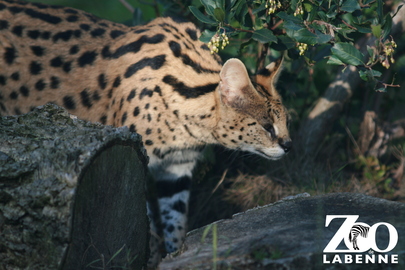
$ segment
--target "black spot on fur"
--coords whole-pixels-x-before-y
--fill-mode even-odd
[[[107,120],[107,116],[103,115],[100,119],[100,123],[101,123],[105,125]]]
[[[9,96],[10,98],[11,99],[16,100],[17,99],[19,94],[17,92],[13,91],[12,91]]]
[[[107,82],[106,77],[104,73],[103,73],[99,75],[98,78],[98,83],[100,87],[102,90],[106,88],[107,84]]]
[[[35,30],[31,30],[27,32],[28,37],[30,37],[30,38],[35,40],[36,39],[39,37],[41,33],[39,32],[41,31]]]
[[[127,118],[127,112],[124,112],[124,113],[122,116],[121,123],[123,126]]]
[[[110,51],[109,46],[107,45],[105,46],[104,46],[101,52],[102,57],[105,58],[111,58],[112,54]]]
[[[208,51],[210,51],[209,47],[205,44],[204,44],[199,47],[202,49]]]
[[[14,80],[14,81],[18,81],[20,79],[20,75],[19,72],[15,72],[11,74],[10,78]]]
[[[169,232],[173,232],[174,231],[174,227],[171,223],[170,225],[166,227],[166,230]]]
[[[150,135],[152,132],[153,131],[149,128],[147,128],[145,133],[146,135]]]
[[[65,13],[76,14],[78,13],[78,11],[73,9],[67,8],[65,8],[64,11]]]
[[[63,61],[61,56],[58,56],[50,60],[50,65],[53,67],[61,67],[63,65]]]
[[[39,12],[35,10],[28,8],[27,8],[24,10],[27,15],[35,19],[39,19],[52,24],[57,24],[61,22],[63,20],[59,17],[55,16],[45,13]]]
[[[179,200],[177,201],[173,204],[172,209],[175,210],[180,213],[185,214],[187,209],[186,206],[186,205],[183,201]]]
[[[121,82],[121,80],[120,76],[117,76],[114,81],[113,83],[113,87],[115,88],[119,86],[120,86]]]
[[[74,45],[70,48],[69,53],[69,54],[73,55],[79,52],[80,49],[78,45]]]
[[[51,77],[51,82],[50,86],[52,89],[56,89],[59,88],[60,83],[60,79],[58,77],[54,76]]]
[[[21,12],[25,9],[24,8],[16,6],[12,6],[8,8],[11,13],[16,14]]]
[[[88,31],[91,29],[90,25],[86,24],[80,24],[80,28],[83,30]]]
[[[94,91],[92,97],[93,101],[99,101],[101,98],[98,92],[99,91],[95,91],[95,93]]]
[[[82,31],[80,30],[75,30],[74,29],[73,34],[76,38],[80,38],[82,34]]]
[[[101,28],[97,28],[93,30],[90,33],[93,38],[99,37],[103,36],[106,31],[105,29]]]
[[[41,63],[40,63],[36,61],[32,61],[29,66],[30,73],[33,75],[37,75],[41,73],[42,69],[42,67]]]
[[[38,80],[35,84],[35,89],[39,91],[41,91],[45,89],[46,85],[45,81],[42,79]]]
[[[163,78],[163,82],[167,84],[172,86],[174,91],[178,92],[180,95],[186,98],[197,98],[208,93],[215,91],[216,88],[218,84],[209,84],[200,86],[190,87],[186,86],[183,82],[177,81],[179,80],[171,75],[167,75]]]
[[[138,34],[143,33],[149,31],[148,29],[137,29],[139,30],[135,30],[134,33]]]
[[[17,52],[14,47],[7,47],[5,48],[4,59],[7,64],[13,64],[14,61],[17,56]]]
[[[71,71],[72,67],[72,63],[70,60],[69,62],[65,62],[63,65],[62,69],[67,73],[69,73]]]
[[[192,40],[197,41],[198,37],[197,36],[197,31],[194,29],[188,28],[187,27],[186,32],[190,37]]]
[[[74,22],[78,21],[78,19],[79,17],[75,15],[71,15],[69,16],[65,19],[69,22]]]
[[[50,39],[51,35],[51,32],[49,31],[45,31],[40,35],[41,39],[47,40]]]
[[[68,41],[69,41],[73,34],[73,31],[71,30],[66,30],[68,31],[64,31],[56,33],[53,37],[53,41],[56,42],[59,40]]]
[[[0,30],[6,29],[10,26],[9,25],[8,21],[4,20],[0,20]]]
[[[15,106],[14,111],[16,115],[21,115],[22,114],[21,110],[17,107],[16,108]]]
[[[133,124],[131,124],[129,128],[130,131],[132,132],[136,132],[136,126]]]
[[[114,30],[110,32],[110,37],[114,39],[124,34],[125,34],[125,32],[118,30]]]
[[[149,140],[146,140],[145,143],[145,145],[150,145],[148,146],[153,145],[153,141]]]
[[[139,99],[142,100],[143,98],[143,97],[147,96],[152,97],[153,95],[153,91],[146,88],[144,88],[141,92],[139,96]]]
[[[191,186],[191,181],[190,177],[186,176],[184,176],[175,181],[156,181],[156,186],[158,198],[167,197],[171,197],[175,194],[186,190],[189,190]]]
[[[158,34],[151,37],[145,36],[141,36],[138,40],[122,46],[117,49],[114,53],[110,52],[108,46],[104,47],[102,53],[103,57],[119,58],[120,57],[128,53],[137,53],[141,49],[144,44],[156,44],[161,42],[164,40],[165,36],[161,34]]]
[[[0,10],[2,10],[6,8],[7,8],[7,6],[1,3],[0,4]]]
[[[5,76],[1,75],[0,76],[0,85],[6,85],[7,78]],[[0,97],[2,97],[1,92],[0,93]]]
[[[43,56],[45,51],[45,48],[40,46],[30,46],[31,49],[34,54],[34,55],[39,56]]]
[[[131,90],[131,91],[127,98],[127,101],[130,101],[135,97],[136,93],[136,89],[135,89]]]
[[[80,56],[78,60],[78,63],[80,67],[83,67],[87,65],[92,65],[94,62],[98,54],[97,55],[96,51],[87,51]]]
[[[20,92],[23,96],[28,97],[29,95],[29,89],[25,86],[21,86],[19,89]]]
[[[86,13],[84,13],[85,16],[90,19],[93,23],[97,23],[99,20],[100,19],[92,14]]]
[[[139,115],[140,113],[140,109],[138,106],[134,108],[133,115],[135,117]]]
[[[91,108],[93,104],[92,104],[89,93],[86,88],[85,90],[81,91],[80,94],[82,105],[86,107]]]
[[[175,57],[180,57],[181,55],[181,48],[180,44],[174,41],[170,41],[169,44],[169,46],[173,53]]]
[[[257,124],[256,122],[254,122],[246,124],[249,126],[253,126]]]
[[[12,30],[12,33],[19,37],[23,36],[22,35],[23,29],[24,27],[20,25],[16,26],[14,26]]]
[[[73,97],[71,96],[65,96],[63,99],[63,103],[65,108],[69,110],[74,110],[76,108],[76,104]]]
[[[131,77],[133,75],[138,71],[148,66],[153,69],[156,70],[160,68],[164,65],[165,61],[165,55],[157,55],[156,57],[150,58],[146,57],[142,59],[138,62],[128,67],[126,72],[124,76],[127,78]]]

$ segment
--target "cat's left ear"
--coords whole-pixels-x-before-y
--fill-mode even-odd
[[[275,61],[272,62],[263,69],[258,71],[257,75],[256,76],[256,82],[261,85],[269,89],[270,91],[271,92],[275,90],[274,87],[278,79],[282,69],[283,61],[283,57],[281,57]]]

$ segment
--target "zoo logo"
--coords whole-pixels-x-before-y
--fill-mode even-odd
[[[374,250],[375,252],[384,253],[391,251],[397,245],[398,239],[398,232],[394,226],[386,222],[380,222],[371,226],[365,223],[360,222],[356,222],[360,215],[326,215],[325,227],[328,227],[332,220],[337,218],[341,219],[344,218],[345,220],[328,244],[324,249],[324,253],[359,253]],[[376,239],[376,234],[377,230],[380,226],[384,226],[388,229],[389,235],[389,244],[385,249],[381,249],[377,246]],[[341,249],[337,249],[343,239],[348,250]]]

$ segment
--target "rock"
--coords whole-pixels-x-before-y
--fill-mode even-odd
[[[234,215],[232,219],[219,221],[215,223],[188,233],[181,255],[165,259],[160,265],[160,269],[213,269],[215,264],[216,269],[301,269],[405,269],[405,204],[372,197],[360,194],[341,193],[310,197],[306,194],[282,200],[278,202]],[[366,239],[358,235],[358,245],[362,248],[367,247],[366,252],[354,253],[350,250],[353,243],[348,240],[348,247],[344,244],[343,237],[348,238],[353,222],[359,222],[372,227]],[[375,243],[380,251],[386,251],[390,240],[394,245],[395,235],[388,230],[386,225],[373,225],[380,222],[390,223],[400,236],[398,242],[390,252],[375,252],[368,248],[366,243]],[[347,251],[335,257],[336,253],[324,253],[324,249],[335,235],[340,236],[337,249]],[[326,228],[325,224],[327,215],[358,215],[357,221],[353,217],[332,219]],[[366,254],[370,261],[373,257],[378,262],[379,255],[387,257],[388,263],[369,263],[365,264]],[[348,264],[343,260],[348,253],[347,262],[350,262],[349,257],[355,261],[357,255],[361,257],[363,264]],[[351,220],[352,222],[346,231],[337,232],[341,227],[343,223]],[[213,240],[213,230],[216,226],[217,241]],[[377,228],[376,233],[371,232]],[[208,235],[204,236],[209,231]]]
[[[114,269],[118,268],[141,269],[145,266],[148,258],[149,224],[146,214],[146,171],[147,157],[140,136],[131,132],[126,128],[116,128],[80,120],[55,105],[50,104],[36,108],[26,115],[1,117],[0,122],[0,269]]]

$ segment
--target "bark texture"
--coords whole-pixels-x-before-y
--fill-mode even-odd
[[[148,255],[148,219],[146,215],[145,187],[147,158],[139,135],[132,133],[126,128],[116,128],[85,122],[70,115],[63,109],[55,105],[48,104],[22,116],[0,117],[0,269],[92,269],[97,268],[108,269],[124,267],[128,269],[141,269],[146,263]]]

